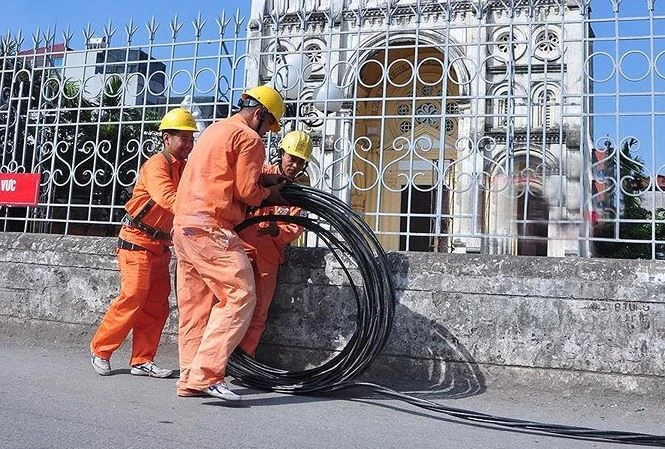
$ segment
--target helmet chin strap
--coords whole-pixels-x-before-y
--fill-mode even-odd
[[[252,128],[256,133],[260,135],[260,131],[264,123],[267,118],[268,112],[266,108],[260,103],[256,100],[252,98],[247,98],[243,99],[241,98],[238,102],[237,106],[241,109],[245,107],[249,107],[260,106],[260,118],[258,123],[256,127]]]
[[[260,111],[260,119],[255,130],[257,134],[261,135],[260,131],[265,121],[266,121],[268,112],[265,107],[261,106]]]
[[[303,167],[299,173],[297,173],[296,178],[297,178],[305,174],[306,174],[306,168],[308,167],[309,163],[309,161],[306,161],[303,165]]]

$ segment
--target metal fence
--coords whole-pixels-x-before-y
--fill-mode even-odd
[[[665,151],[657,149],[665,128],[665,44],[663,3],[652,0],[455,0],[440,2],[420,0],[254,0],[250,17],[223,14],[210,20],[197,16],[189,26],[175,17],[167,27],[151,22],[144,27],[130,22],[119,29],[109,23],[100,34],[87,27],[82,44],[75,44],[72,30],[37,32],[30,37],[6,34],[0,45],[0,124],[1,172],[41,172],[40,200],[37,207],[0,207],[0,224],[5,231],[114,235],[141,163],[160,147],[157,122],[167,110],[180,104],[193,109],[201,127],[230,114],[244,87],[269,82],[283,91],[288,105],[283,132],[300,128],[313,135],[316,161],[307,168],[313,185],[344,198],[365,218],[387,249],[498,254],[662,258],[665,241]],[[267,137],[268,149],[274,152],[280,135]]]

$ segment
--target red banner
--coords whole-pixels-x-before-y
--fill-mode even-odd
[[[38,201],[40,178],[40,174],[36,173],[0,173],[0,205],[36,206]]]

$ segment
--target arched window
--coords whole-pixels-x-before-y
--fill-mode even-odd
[[[538,95],[536,101],[534,118],[536,127],[552,128],[556,121],[554,116],[557,99],[554,91],[548,88],[548,89],[541,91]]]
[[[508,87],[504,85],[495,90],[492,96],[492,105],[491,109],[493,117],[493,127],[498,128],[504,128],[508,126],[509,101],[508,94]]]
[[[513,59],[518,59],[523,56],[527,48],[525,35],[521,30],[517,28],[502,27],[494,31],[492,38],[493,42],[493,52],[507,60]]]
[[[534,55],[541,60],[553,60],[561,57],[559,32],[553,28],[546,28],[536,33],[534,41]]]
[[[497,111],[498,123],[500,127],[506,127],[508,124],[508,98],[505,94],[497,99]]]

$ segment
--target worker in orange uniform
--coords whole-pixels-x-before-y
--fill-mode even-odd
[[[110,357],[132,330],[132,349],[130,362],[132,375],[163,378],[171,376],[172,370],[160,368],[154,361],[162,331],[169,314],[168,298],[171,292],[169,266],[171,255],[169,248],[176,191],[187,158],[194,145],[193,133],[198,131],[194,117],[185,109],[177,108],[168,112],[161,121],[159,128],[164,146],[163,151],[152,156],[142,165],[132,196],[125,206],[127,213],[123,218],[117,246],[117,255],[121,277],[120,294],[112,303],[102,320],[91,342],[92,366],[99,375],[111,375]]]
[[[245,219],[247,206],[258,206],[265,202],[272,204],[284,203],[280,191],[285,182],[280,175],[261,174],[266,150],[262,138],[270,130],[277,133],[280,129],[279,122],[285,111],[284,100],[275,89],[266,85],[249,88],[241,96],[238,112],[230,117],[212,124],[202,132],[189,159],[176,197],[173,239],[178,262],[177,277],[177,292],[179,312],[179,332],[178,336],[180,373],[177,389],[178,396],[196,396],[204,394],[230,401],[239,401],[241,397],[229,389],[224,380],[227,362],[231,354],[243,337],[250,322],[256,301],[255,284],[252,267],[234,227]]]
[[[250,356],[255,357],[257,347],[265,329],[269,310],[275,291],[279,267],[284,260],[285,247],[302,234],[303,230],[301,226],[293,223],[267,221],[250,226],[242,230],[239,235],[243,241],[254,250],[249,252],[255,255],[255,277],[257,301],[253,316],[248,329],[239,347]],[[284,175],[294,182],[302,182],[299,178],[306,179],[304,169],[311,158],[313,147],[310,136],[302,131],[291,131],[284,136],[279,145],[279,160],[277,164],[264,165],[263,172],[267,173]],[[297,216],[303,213],[302,208],[283,206],[271,206],[252,210],[248,217],[266,215],[286,215]]]

